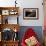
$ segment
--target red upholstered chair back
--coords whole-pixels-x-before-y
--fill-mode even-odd
[[[32,28],[28,28],[25,33],[23,38],[22,39],[21,45],[24,46],[26,46],[25,39],[29,39],[28,38],[33,36],[36,37],[37,37],[36,31],[35,33],[34,30]]]

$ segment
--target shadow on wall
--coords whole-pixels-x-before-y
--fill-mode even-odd
[[[43,36],[42,31],[42,26],[21,26],[19,33],[19,37],[20,43],[22,39],[26,30],[29,28],[32,28],[37,34],[37,36],[40,42],[42,43],[43,42],[43,38],[42,34]]]

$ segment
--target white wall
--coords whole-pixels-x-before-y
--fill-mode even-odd
[[[43,2],[42,0],[24,0],[22,3],[22,0],[21,1],[21,5],[20,3],[21,7],[19,11],[20,11],[20,16],[19,21],[20,19],[20,24],[23,26],[43,26],[43,16],[44,18],[43,11],[42,1]],[[39,8],[39,19],[37,20],[23,20],[23,8]]]
[[[43,8],[42,4],[43,0],[17,0],[17,4],[18,2],[17,6],[19,6],[19,16],[20,14],[19,19],[19,24],[22,26],[43,26],[43,16],[44,18],[43,12]],[[23,20],[23,8],[39,8],[39,19],[37,20]],[[4,7],[14,6],[15,6],[15,5],[14,1],[16,0],[0,0],[0,6],[2,7],[6,6]]]

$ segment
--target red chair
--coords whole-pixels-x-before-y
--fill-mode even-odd
[[[32,28],[28,28],[24,35],[24,37],[22,39],[21,46],[27,46],[25,42],[25,39],[29,39],[27,38],[34,36],[35,37],[37,37],[37,35]],[[39,42],[36,42],[38,43],[34,46],[41,46]],[[38,38],[36,38],[36,39],[37,39]]]

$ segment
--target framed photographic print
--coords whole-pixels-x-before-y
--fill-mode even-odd
[[[14,10],[10,10],[9,13],[11,15],[16,15],[18,12],[17,11],[13,9]]]
[[[2,15],[9,15],[9,10],[2,10]]]
[[[23,11],[23,19],[30,20],[37,20],[39,17],[39,13],[38,8],[24,8]]]

